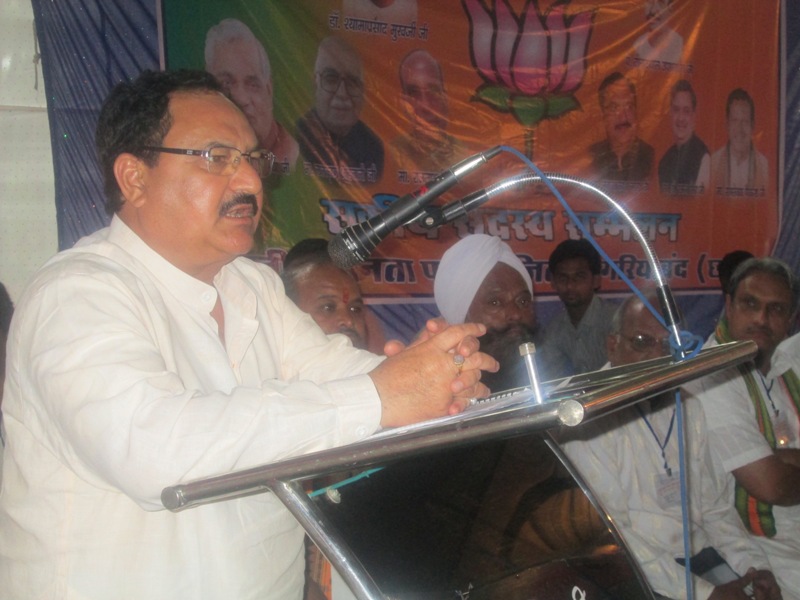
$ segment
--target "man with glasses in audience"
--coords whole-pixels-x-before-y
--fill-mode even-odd
[[[736,508],[745,526],[768,556],[786,598],[788,592],[800,592],[800,418],[800,358],[791,352],[791,346],[778,347],[787,337],[797,311],[800,294],[800,283],[790,267],[776,258],[750,258],[737,267],[729,283],[724,314],[706,345],[710,347],[726,342],[752,340],[759,348],[753,362],[710,375],[690,386],[701,401],[709,427],[709,441],[717,477],[727,483],[727,502]]]
[[[362,61],[356,49],[340,38],[330,36],[320,43],[315,64],[315,106],[298,120],[296,131],[301,153],[308,172],[324,179],[334,179],[344,183],[368,184],[377,182],[382,175],[384,164],[384,144],[373,131],[359,119],[363,108],[365,88]]]
[[[3,414],[8,435],[0,503],[0,586],[6,599],[49,598],[301,598],[303,589],[303,531],[274,494],[253,495],[175,513],[165,511],[160,494],[165,487],[251,467],[364,439],[376,430],[456,413],[488,390],[479,382],[480,368],[497,369],[496,361],[476,350],[484,326],[429,323],[427,335],[409,347],[389,342],[385,358],[354,348],[344,336],[328,336],[286,297],[278,275],[269,267],[246,259],[263,205],[262,177],[268,174],[273,156],[259,149],[256,135],[242,112],[223,93],[218,81],[204,71],[147,72],[114,88],[101,110],[96,139],[112,223],[51,260],[33,279],[17,305],[11,327]]]
[[[685,598],[685,579],[683,533],[680,485],[680,459],[674,394],[667,393],[606,416],[568,433],[563,441],[564,449],[617,527],[654,591],[668,598]],[[759,600],[778,600],[781,595],[764,554],[749,538],[731,506],[726,503],[720,481],[713,477],[703,414],[695,399],[686,399],[683,404],[692,551],[691,567],[695,598],[701,600],[746,599],[745,588],[752,585]],[[619,307],[612,320],[612,331],[606,339],[610,366],[614,367],[667,356],[670,348],[668,332],[638,296],[631,296]],[[655,293],[643,296],[660,313]]]

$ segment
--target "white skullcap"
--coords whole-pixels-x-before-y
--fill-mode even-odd
[[[510,246],[496,237],[484,234],[473,234],[459,241],[445,252],[439,264],[434,281],[434,296],[437,307],[442,316],[451,324],[459,324],[464,322],[470,306],[481,284],[498,262],[502,262],[510,266],[520,273],[529,291],[533,293],[532,282],[529,274],[523,263],[514,253]]]

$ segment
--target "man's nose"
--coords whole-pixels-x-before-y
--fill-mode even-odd
[[[517,323],[523,320],[524,316],[524,312],[527,308],[519,306],[515,303],[511,303],[505,307],[505,318],[507,323]]]
[[[334,95],[342,99],[350,100],[350,96],[347,89],[344,77],[340,81],[338,86]]]
[[[346,307],[337,311],[337,324],[342,327],[352,328],[353,324],[353,317],[351,311]]]
[[[228,92],[232,101],[238,106],[242,107],[246,106],[249,102],[249,95],[244,91],[244,87],[240,84],[236,84],[229,87]]]
[[[243,157],[231,178],[230,187],[237,191],[243,191],[248,193],[257,194],[262,191],[262,182],[260,174],[253,165]]]
[[[761,304],[752,313],[754,322],[760,325],[764,325],[768,323],[768,308],[767,304]]]

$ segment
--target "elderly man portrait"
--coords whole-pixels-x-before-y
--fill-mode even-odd
[[[724,315],[705,346],[711,347],[725,342],[751,340],[759,348],[753,362],[710,375],[690,384],[693,393],[700,399],[709,427],[709,441],[717,476],[727,483],[727,500],[737,511],[754,540],[768,556],[776,576],[784,591],[800,596],[800,417],[800,356],[791,350],[791,345],[780,346],[786,339],[797,312],[800,284],[789,266],[776,258],[750,258],[738,266],[729,282]]]
[[[207,33],[205,44],[205,69],[211,73],[220,81],[226,94],[244,113],[257,136],[260,148],[273,153],[275,157],[274,171],[287,173],[294,168],[299,155],[299,144],[274,117],[274,88],[270,62],[265,48],[246,25],[237,19],[228,18],[211,27]]]
[[[464,152],[462,144],[447,132],[449,124],[449,105],[441,65],[430,53],[422,49],[416,49],[407,54],[400,63],[399,74],[402,93],[401,98],[404,112],[410,124],[410,128],[391,140],[390,145],[398,169],[408,171],[419,171],[437,173],[447,168],[459,160]]]
[[[497,237],[481,234],[473,234],[462,239],[445,252],[438,266],[434,281],[434,298],[440,314],[450,323],[476,322],[486,326],[487,332],[481,339],[481,349],[495,358],[501,365],[496,373],[485,373],[481,380],[494,392],[531,384],[518,348],[522,343],[533,342],[536,323],[533,301],[533,286],[528,270],[510,246]]]
[[[707,146],[695,133],[697,104],[697,97],[690,83],[682,78],[671,88],[670,103],[670,123],[675,143],[667,150],[659,162],[658,169],[659,183],[662,192],[677,195],[701,193],[707,189],[710,181],[710,155]]]
[[[753,136],[755,120],[755,108],[753,99],[745,89],[737,88],[730,92],[726,104],[726,128],[729,142],[713,153],[711,160],[712,182],[717,191],[724,194],[732,188],[756,190],[764,193],[769,183],[769,171],[767,158],[754,147]]]
[[[683,39],[674,29],[670,28],[667,22],[672,13],[672,7],[674,0],[644,0],[644,14],[647,31],[634,42],[635,57],[650,61],[660,61],[674,64],[681,63],[683,51]]]
[[[149,72],[113,88],[100,113],[96,138],[112,223],[55,257],[39,271],[17,303],[9,337],[8,371],[3,406],[7,438],[0,509],[0,587],[4,598],[288,598],[300,600],[303,590],[303,530],[274,494],[259,494],[172,514],[162,506],[161,491],[166,487],[361,440],[378,429],[460,412],[473,396],[489,393],[478,380],[481,368],[497,369],[496,362],[476,349],[484,326],[432,323],[415,344],[387,343],[385,358],[352,347],[344,336],[328,336],[286,297],[278,275],[271,268],[246,259],[264,202],[262,180],[272,165],[248,121],[211,75],[203,71]]]
[[[654,161],[654,148],[639,137],[636,90],[634,84],[620,72],[614,72],[606,77],[600,84],[598,92],[603,124],[607,138],[590,146],[589,151],[592,160],[591,165],[592,176],[600,180],[621,181],[646,181],[650,176]]]
[[[347,183],[375,183],[381,178],[384,165],[384,152],[383,141],[359,118],[365,102],[365,86],[362,60],[356,49],[343,39],[331,36],[320,41],[314,69],[315,106],[297,121],[296,131],[301,153],[310,173]]]
[[[668,598],[686,598],[685,568],[676,559],[684,557],[682,512],[679,480],[681,468],[674,393],[667,393],[606,416],[566,434],[569,439],[564,445],[565,450],[618,528],[654,591]],[[766,556],[749,537],[725,497],[721,481],[714,478],[702,410],[695,399],[686,399],[683,404],[689,505],[694,598],[699,600],[746,599],[745,588],[749,585],[757,589],[756,598],[779,600],[781,596]],[[610,366],[616,367],[669,355],[669,333],[638,296],[632,295],[622,303],[613,317],[612,330],[606,341]],[[660,315],[655,293],[643,296]]]

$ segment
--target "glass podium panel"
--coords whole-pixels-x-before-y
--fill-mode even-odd
[[[605,517],[593,506],[586,493],[552,449],[547,435],[538,433],[504,440],[491,440],[451,450],[444,450],[388,464],[383,470],[338,489],[333,501],[324,494],[315,498],[316,505],[342,537],[387,597],[425,599],[595,599],[643,599],[652,597],[627,551],[621,546]]]

